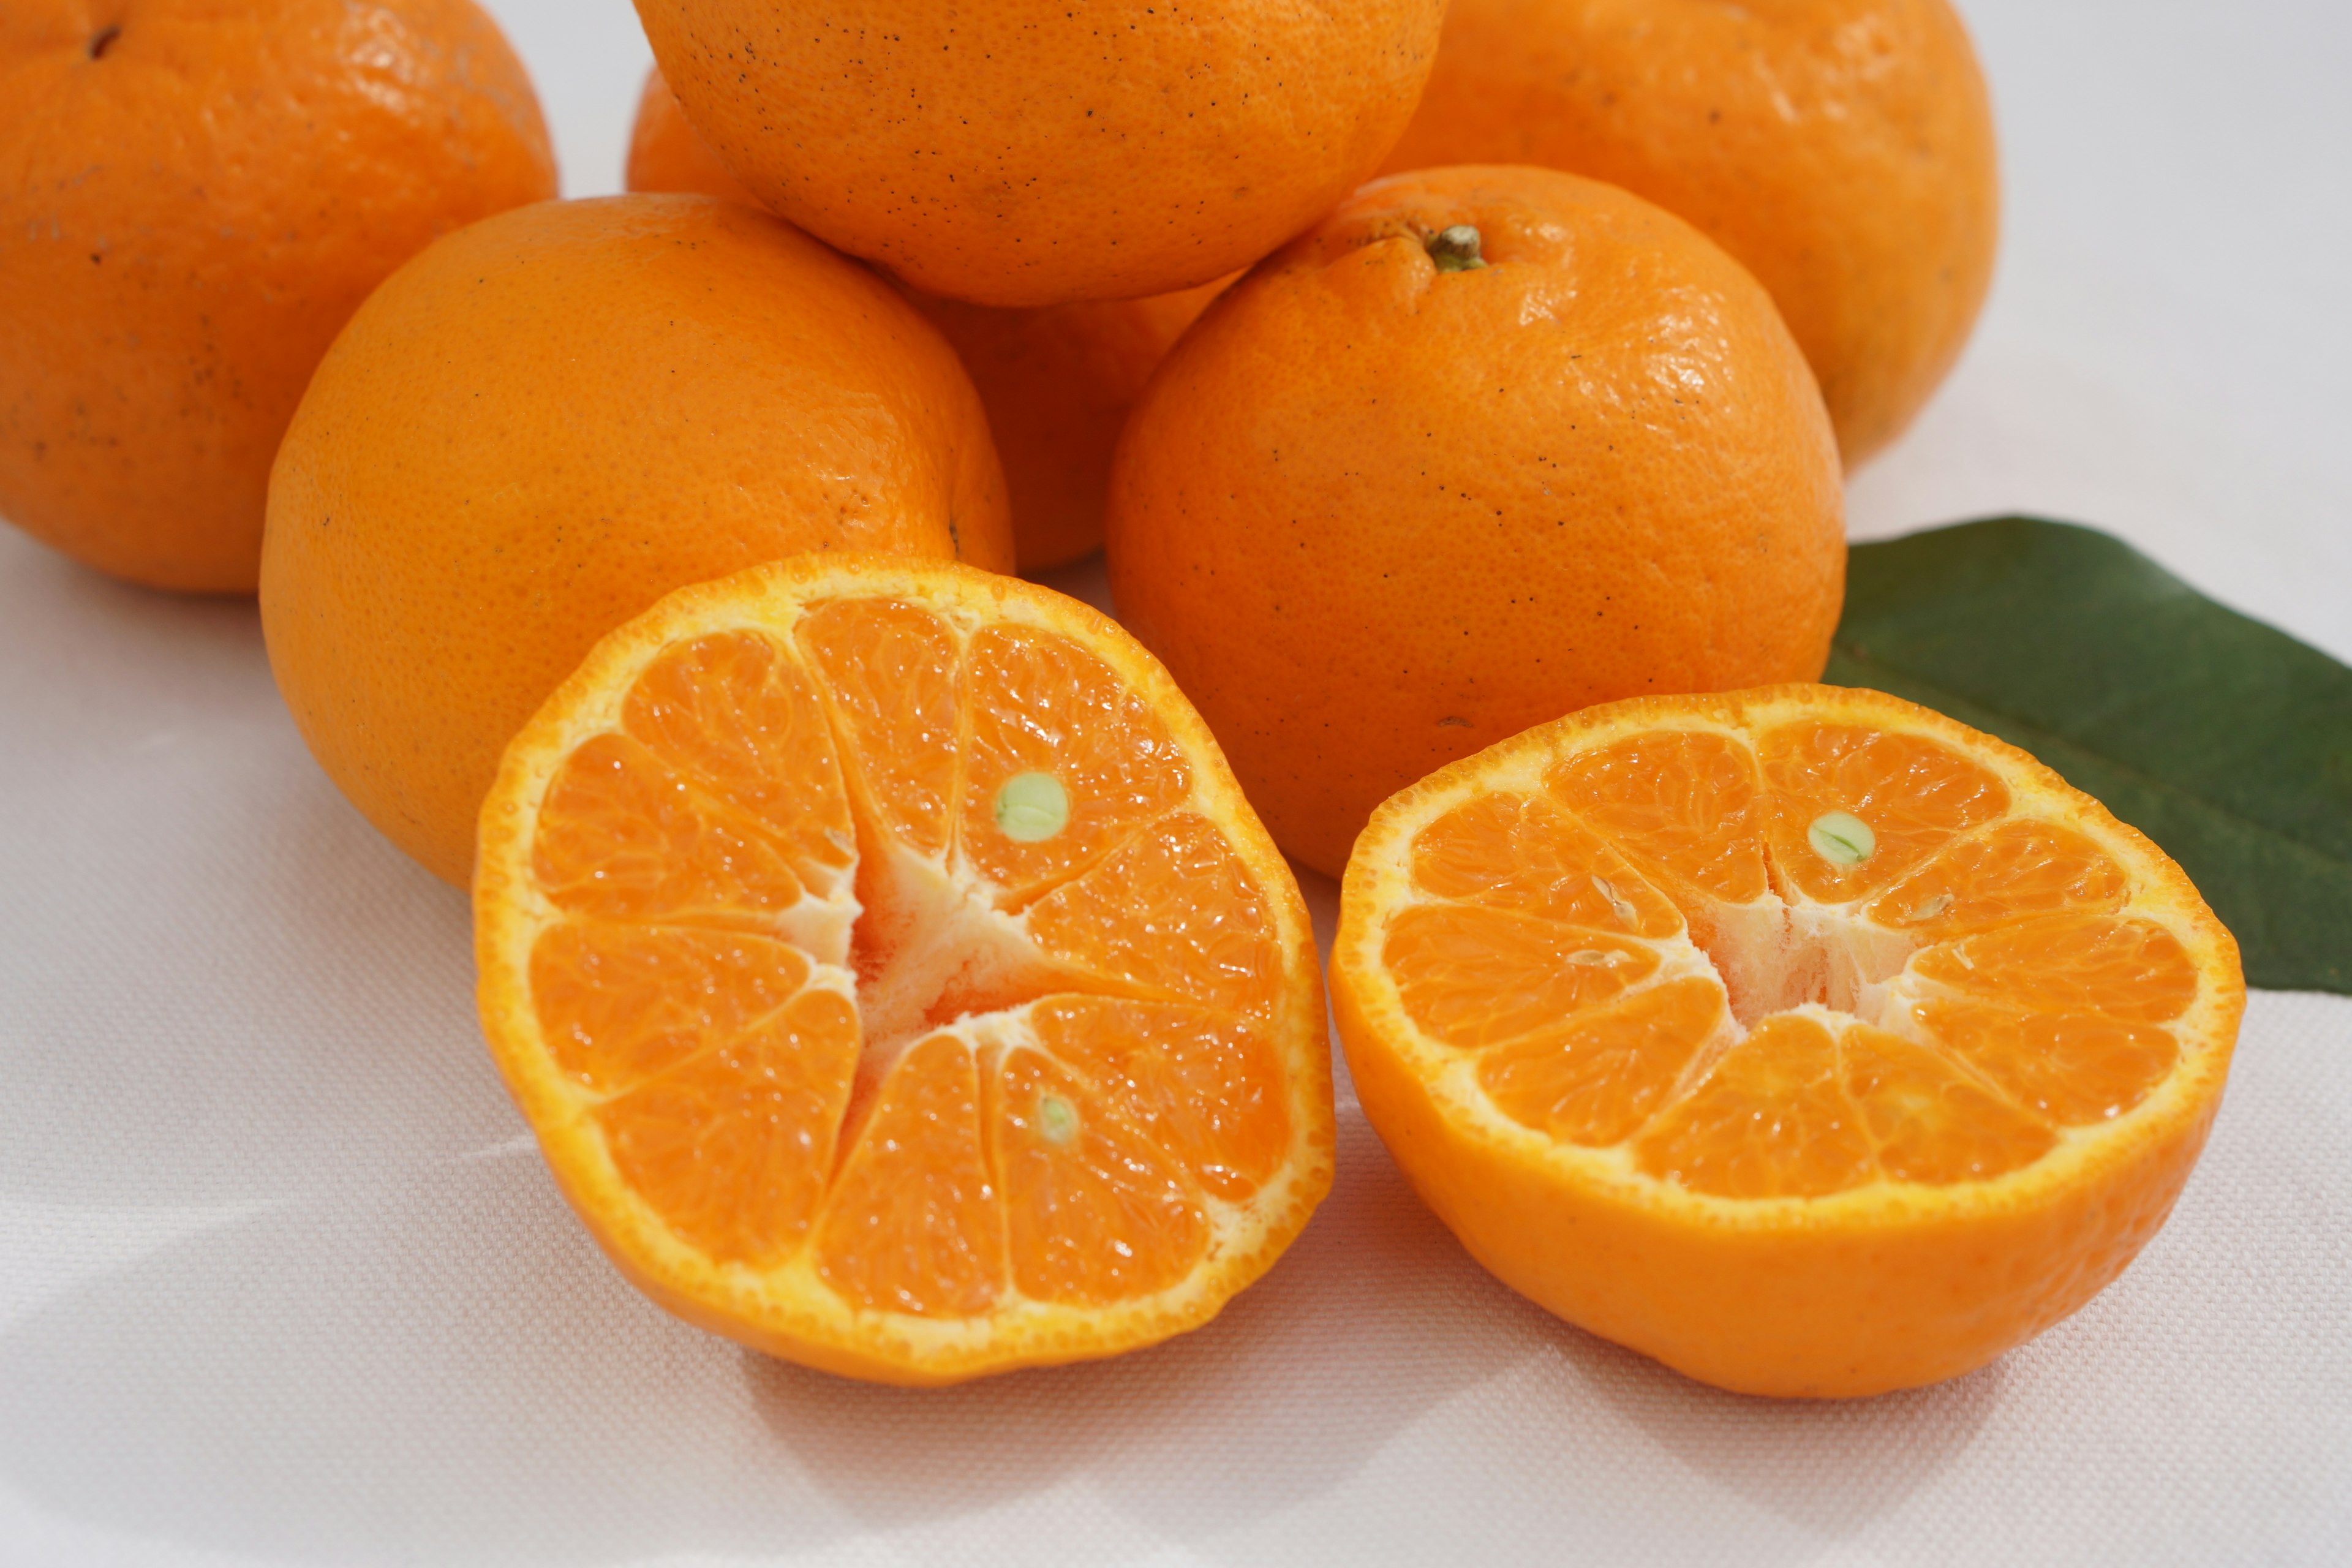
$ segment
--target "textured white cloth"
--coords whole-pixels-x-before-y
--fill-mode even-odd
[[[272,689],[250,605],[183,602],[116,586],[0,531],[0,1563],[35,1564],[1728,1563],[2352,1563],[2352,999],[2257,994],[2213,1140],[2172,1222],[2124,1279],[2074,1319],[1980,1373],[1937,1389],[1835,1407],[1721,1395],[1557,1322],[1488,1279],[1420,1207],[1348,1103],[1336,1191],[1289,1257],[1208,1329],[1130,1358],[922,1394],[865,1387],[772,1363],[669,1320],[616,1279],[562,1206],[478,1042],[464,901],[377,839],[310,763]],[[2095,522],[2132,538],[2205,588],[2344,656],[2352,655],[2352,326],[2338,277],[2352,239],[2347,19],[2335,7],[1975,0],[1969,10],[2000,96],[2011,180],[2010,232],[1995,301],[1969,358],[1915,435],[1853,487],[1855,532],[1870,536],[2013,507]],[[623,0],[494,3],[539,76],[575,193],[612,187],[645,47]],[[1309,881],[1328,936],[1331,887]]]

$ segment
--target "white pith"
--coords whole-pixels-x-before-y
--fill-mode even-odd
[[[865,1054],[876,1068],[885,1067],[909,1045],[940,1026],[1003,1011],[1051,992],[1075,989],[1027,935],[1025,915],[1011,915],[997,906],[993,889],[966,868],[918,856],[896,842],[887,842],[854,868],[875,904],[869,910],[862,902],[852,937]]]

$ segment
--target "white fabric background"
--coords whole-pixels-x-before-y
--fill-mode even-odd
[[[310,763],[274,695],[250,605],[176,601],[116,586],[0,531],[0,1562],[27,1564],[1547,1563],[2347,1563],[2352,1540],[2352,999],[2256,994],[2215,1137],[2171,1224],[2121,1281],[2070,1322],[1985,1371],[1941,1388],[1835,1407],[1717,1394],[1551,1320],[1488,1280],[1420,1208],[1348,1105],[1337,1191],[1286,1260],[1207,1330],[1125,1360],[920,1394],[863,1387],[770,1363],[670,1321],[617,1280],[561,1205],[477,1038],[464,901],[378,840]],[[2352,18],[2334,4],[1970,0],[2005,132],[2010,230],[1993,302],[1966,362],[1913,436],[1852,488],[1857,537],[2019,507],[2105,525],[2225,600],[2352,657],[2352,321],[2341,287],[2352,235]],[[573,195],[613,189],[646,48],[625,0],[492,0],[538,77]]]

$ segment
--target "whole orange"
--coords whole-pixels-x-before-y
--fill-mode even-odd
[[[1750,269],[1769,289],[1816,373],[1848,466],[1859,463],[1901,434],[1935,390],[1965,344],[1989,286],[1997,243],[1999,195],[1994,131],[1988,92],[1965,28],[1945,0],[1780,0],[1768,6],[1727,5],[1712,0],[1452,0],[1436,67],[1413,122],[1385,163],[1389,171],[1461,163],[1531,162],[1622,184],[1691,221]]]
[[[1230,278],[1198,288],[1132,300],[1089,301],[1023,310],[980,306],[910,290],[909,296],[956,348],[981,395],[1005,472],[1020,570],[1037,571],[1068,563],[1100,548],[1110,458],[1126,416],[1160,359]],[[689,191],[759,205],[693,129],[656,68],[649,73],[638,109],[626,166],[631,191]]]
[[[436,237],[488,215],[555,195],[556,173],[531,83],[495,26],[470,0],[261,0],[234,7],[197,0],[13,0],[0,11],[0,515],[88,565],[145,584],[188,591],[251,592],[256,584],[269,464],[306,384],[334,335],[373,287]]]
[[[643,195],[527,206],[444,238],[397,272],[357,313],[324,360],[291,425],[273,474],[259,591],[271,666],[302,734],[325,770],[377,827],[440,877],[463,884],[471,873],[476,817],[505,744],[602,635],[676,588],[803,551],[875,550],[1010,569],[1013,554],[1000,474],[977,398],[950,350],[912,308],[871,273],[768,215],[702,197]]]
[[[1119,436],[1152,371],[1181,334],[1230,280],[1222,279],[1199,288],[1125,301],[1087,301],[1024,310],[981,306],[929,295],[913,295],[914,301],[953,344],[980,392],[1005,471],[1020,570],[1033,572],[1069,563],[1102,547],[1110,467]]]
[[[919,0],[862,0],[845,7],[804,0],[639,0],[638,11],[662,70],[693,121],[734,174],[770,207],[842,248],[877,261],[926,291],[1004,307],[1131,298],[1197,286],[1251,263],[1318,219],[1377,167],[1412,113],[1435,50],[1444,0],[1358,0],[1342,6],[1245,0],[1205,10],[1153,0],[1003,0],[977,8]]]
[[[696,193],[757,207],[763,205],[737,179],[688,121],[657,65],[647,71],[634,120],[625,168],[626,190],[638,193]]]
[[[1726,689],[1819,675],[1841,606],[1844,560],[1838,456],[1812,376],[1765,293],[1738,265],[1682,220],[1611,185],[1528,166],[1442,169],[1376,182],[1221,297],[1163,363],[1127,426],[1113,469],[1108,541],[1110,583],[1123,620],[1165,661],[1208,721],[1278,844],[1308,865],[1336,874],[1374,805],[1430,770],[1580,706],[1631,695]]]

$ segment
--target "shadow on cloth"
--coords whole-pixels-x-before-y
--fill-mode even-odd
[[[48,1512],[197,1546],[294,1561],[593,1563],[677,1553],[793,1554],[877,1531],[1042,1563],[1097,1561],[1114,1537],[1134,1556],[1269,1521],[1277,1532],[1375,1496],[1403,1513],[1399,1545],[1426,1531],[1382,1456],[1437,1444],[1494,1490],[1556,1499],[1560,1523],[1633,1542],[1657,1527],[1624,1508],[1657,1489],[1593,1482],[1643,1474],[1671,1496],[1734,1492],[1798,1528],[1759,1544],[1758,1561],[1797,1561],[1806,1539],[1850,1534],[1895,1507],[1962,1448],[2000,1394],[1998,1371],[1928,1392],[1844,1406],[1780,1404],[1717,1394],[1549,1318],[1485,1276],[1418,1205],[1357,1116],[1342,1118],[1339,1186],[1288,1258],[1201,1331],[1110,1363],[1034,1371],[929,1393],[859,1385],[749,1353],[669,1319],[623,1283],[569,1215],[529,1143],[521,1138],[410,1175],[235,1217],[86,1280],[0,1333],[0,1409],[36,1415],[0,1424],[0,1479]]]
[[[876,1528],[982,1510],[1075,1479],[1154,1539],[1199,1540],[1300,1504],[1351,1477],[1364,1459],[1425,1412],[1535,1352],[1557,1327],[1475,1268],[1412,1194],[1359,1115],[1341,1114],[1335,1190],[1276,1268],[1202,1330],[1113,1361],[1024,1371],[934,1392],[866,1387],[746,1352],[744,1362],[756,1409],[809,1476],[850,1513]],[[1475,1334],[1452,1331],[1465,1320],[1481,1325]]]
[[[1779,1400],[1733,1394],[1696,1383],[1632,1352],[1622,1352],[1655,1375],[1597,1379],[1601,1394],[1662,1448],[1698,1474],[1820,1537],[1849,1540],[1888,1513],[1963,1453],[2000,1404],[2007,1373],[2000,1360],[1967,1376],[1930,1387],[1849,1401]]]
[[[1304,1502],[1341,1481],[1416,1417],[1566,1332],[1475,1271],[1405,1189],[1360,1120],[1343,1122],[1340,1188],[1288,1257],[1215,1321],[1181,1341],[1108,1363],[1029,1372],[929,1394],[861,1385],[752,1355],[667,1318],[619,1279],[569,1215],[528,1142],[517,1140],[411,1174],[238,1215],[88,1279],[0,1333],[0,1408],[37,1415],[0,1424],[0,1479],[47,1510],[105,1528],[290,1561],[587,1563],[677,1552],[793,1553],[866,1531],[971,1524],[1070,1481],[1140,1543],[1193,1537]],[[1056,1494],[1034,1531],[1070,1503]]]
[[[314,1195],[321,1186],[424,1167],[520,1131],[482,1044],[475,1012],[467,903],[393,850],[321,778],[289,732],[263,740],[222,789],[218,764],[200,799],[151,807],[86,859],[92,887],[121,889],[121,896],[66,899],[0,963],[0,977],[19,970],[38,978],[9,1030],[10,1154],[0,1162],[0,1194],[89,1210],[285,1201]],[[125,795],[127,819],[151,803]]]
[[[189,1209],[303,1198],[354,1172],[415,1169],[511,1134],[519,1125],[482,1048],[474,1016],[467,900],[407,861],[343,801],[308,754],[271,681],[251,600],[182,598],[121,586],[17,541],[0,543],[0,669],[23,635],[47,639],[1,691],[0,795],[12,812],[0,843],[0,879],[18,894],[17,920],[0,920],[0,1034],[8,1063],[0,1195],[76,1211]]]
[[[179,1241],[121,1270],[89,1280],[0,1335],[0,1470],[6,1482],[49,1512],[210,1550],[319,1563],[594,1563],[688,1550],[747,1553],[814,1549],[856,1525],[793,1474],[747,1409],[733,1347],[669,1319],[619,1279],[566,1210],[527,1141],[391,1184],[372,1200],[350,1193],[289,1205]]]

